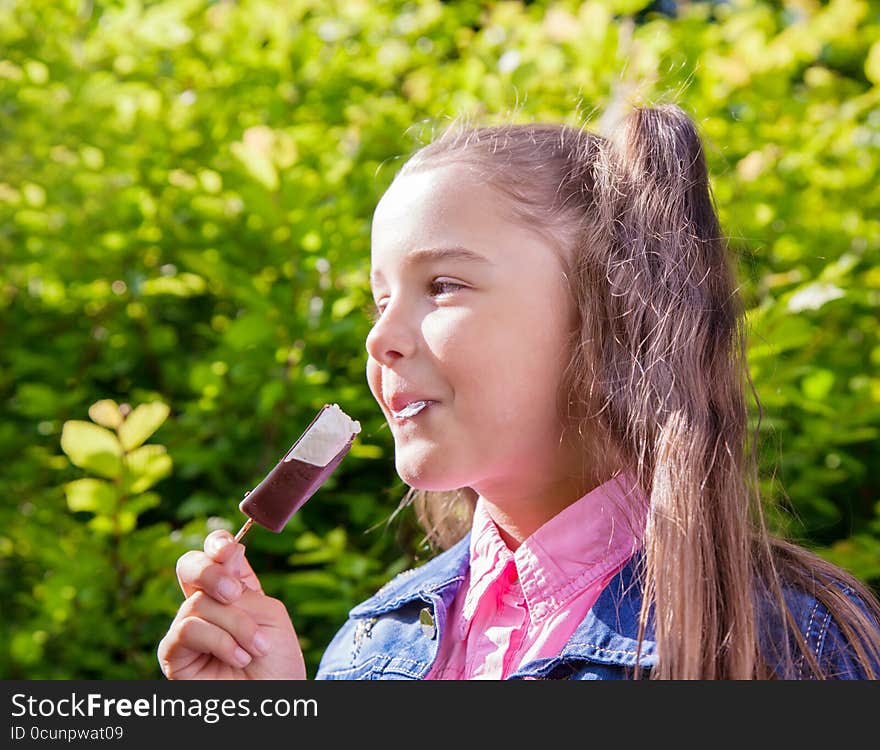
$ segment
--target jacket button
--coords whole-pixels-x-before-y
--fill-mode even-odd
[[[426,607],[420,610],[419,619],[423,632],[428,638],[433,639],[436,634],[436,628],[434,618],[430,608]]]

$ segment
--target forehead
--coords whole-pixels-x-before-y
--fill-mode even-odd
[[[512,246],[523,233],[522,226],[514,221],[506,201],[493,189],[467,169],[460,166],[444,166],[397,177],[383,196],[374,211],[371,244],[371,281],[375,282],[406,262],[429,260],[439,257],[466,260],[469,251],[485,258],[491,264],[499,264],[516,252]]]

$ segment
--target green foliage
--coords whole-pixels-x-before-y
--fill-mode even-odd
[[[364,379],[370,220],[376,202],[404,160],[452,115],[466,110],[520,120],[583,121],[586,112],[607,112],[595,125],[611,128],[618,104],[675,99],[693,114],[704,136],[722,223],[733,240],[749,315],[752,373],[763,405],[761,457],[767,499],[783,504],[773,523],[874,584],[880,583],[878,308],[880,292],[880,27],[875,6],[863,0],[687,3],[670,19],[639,0],[571,2],[274,2],[14,0],[0,5],[0,487],[0,677],[157,677],[155,648],[180,602],[173,562],[214,527],[236,528],[242,519],[235,506],[326,403],[337,402],[365,427],[346,462],[279,536],[255,529],[248,538],[249,554],[268,591],[286,600],[303,641],[310,673],[348,609],[425,553],[411,518],[385,529],[403,491],[393,469],[393,443]]]
[[[110,399],[94,403],[89,411],[93,418],[114,426],[115,434],[105,428],[89,422],[70,420],[64,424],[61,439],[61,448],[73,464],[111,480],[88,478],[73,480],[64,486],[68,507],[73,512],[83,511],[93,514],[88,525],[96,532],[121,536],[134,530],[140,514],[161,503],[160,495],[145,491],[172,472],[172,461],[162,445],[141,445],[165,421],[170,411],[166,404],[159,402],[141,405],[132,411],[119,408]]]

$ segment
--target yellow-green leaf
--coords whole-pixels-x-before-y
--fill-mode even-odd
[[[120,458],[122,451],[119,441],[115,435],[105,428],[89,422],[78,420],[70,420],[64,423],[61,439],[61,448],[74,465],[104,477],[113,479],[121,474],[121,463]]]
[[[133,495],[143,492],[171,473],[172,467],[172,461],[164,446],[158,445],[143,445],[127,455],[125,459],[126,465],[130,475],[129,482],[129,490]]]
[[[121,511],[116,517],[116,525],[115,532],[121,534],[127,534],[134,530],[136,526],[136,515],[128,511]]]
[[[141,292],[144,296],[167,295],[182,297],[188,297],[202,294],[207,290],[207,285],[203,277],[193,273],[184,272],[174,276],[163,276],[145,281],[141,288]]]
[[[869,50],[864,66],[866,76],[870,81],[876,85],[880,85],[880,41],[876,41]]]
[[[650,4],[651,0],[606,0],[606,5],[610,7],[611,11],[616,15],[634,15],[640,11],[644,10]]]
[[[253,178],[269,191],[276,191],[279,186],[279,176],[274,164],[268,156],[255,148],[242,142],[231,143],[231,150]]]
[[[93,404],[89,409],[88,413],[92,421],[104,427],[115,429],[122,423],[123,418],[119,410],[119,406],[114,400],[108,399],[104,399]]]
[[[130,451],[144,443],[166,420],[170,411],[169,406],[159,401],[146,404],[141,404],[130,413],[118,430],[119,439],[125,451]]]
[[[111,534],[118,529],[118,522],[114,523],[114,519],[107,515],[97,515],[89,521],[88,525],[91,530],[99,534]]]
[[[351,455],[355,457],[370,459],[378,459],[383,457],[383,451],[382,446],[362,443],[356,441],[351,447]]]
[[[67,483],[64,488],[68,506],[72,512],[86,511],[98,514],[105,514],[112,513],[117,497],[114,487],[106,481],[96,479],[84,478]]]

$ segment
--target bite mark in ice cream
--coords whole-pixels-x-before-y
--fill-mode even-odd
[[[353,435],[360,432],[360,425],[345,414],[337,405],[325,406],[307,430],[283,460],[286,462],[295,459],[319,466],[324,466],[334,458],[350,439]]]
[[[240,502],[239,507],[249,518],[234,539],[240,541],[254,521],[276,533],[280,532],[292,516],[317,490],[332,473],[348,452],[355,437],[361,430],[359,422],[348,417],[337,404],[324,406],[312,422],[285,455],[257,486]]]

